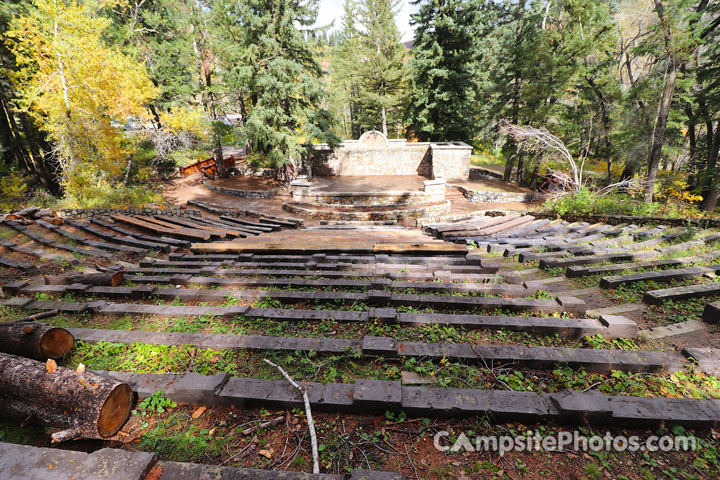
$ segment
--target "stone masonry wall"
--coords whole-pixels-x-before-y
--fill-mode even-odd
[[[326,147],[316,147],[311,160],[312,164],[312,175],[317,176],[358,176],[381,175],[420,175],[430,178],[432,174],[431,152],[428,143],[407,144],[391,145],[387,147],[361,147],[355,146],[341,147],[333,151]]]
[[[433,178],[438,178],[442,177],[449,181],[460,181],[469,179],[471,153],[473,148],[461,142],[449,142],[447,143],[433,143],[430,147],[432,159],[432,168]]]
[[[202,183],[208,189],[217,193],[244,198],[261,198],[268,199],[274,197],[278,189],[266,190],[246,190],[223,187],[214,184],[205,178],[203,178]]]
[[[188,209],[184,207],[174,207],[169,209],[151,208],[132,208],[126,209],[104,208],[85,208],[56,210],[59,217],[70,217],[85,218],[102,217],[116,214],[133,215],[158,215],[188,217],[201,217],[201,211],[194,209]]]
[[[532,193],[506,192],[498,192],[468,189],[462,186],[449,184],[448,188],[454,188],[461,192],[470,202],[477,203],[512,203],[517,202],[519,203],[532,202],[540,200],[544,197],[540,194]]]

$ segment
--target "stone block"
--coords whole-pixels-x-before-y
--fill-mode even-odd
[[[358,469],[351,472],[347,478],[347,480],[402,480],[405,478],[402,474],[394,472],[380,472],[368,470],[362,470]]]
[[[710,283],[686,286],[665,289],[646,291],[643,300],[644,302],[650,304],[658,304],[668,300],[682,300],[686,299],[720,295],[720,282],[710,282]]]
[[[373,308],[375,307],[369,309],[367,316],[367,321],[376,321],[380,323],[387,324],[393,324],[398,322],[398,314],[396,310],[392,308]]]
[[[432,385],[437,383],[438,379],[434,376],[424,376],[412,371],[401,371],[401,383],[404,385]]]
[[[101,300],[86,303],[84,310],[88,312],[97,313],[102,312],[108,306],[108,302]]]
[[[574,297],[562,296],[558,296],[557,301],[562,307],[564,311],[570,313],[578,315],[585,315],[587,307],[584,301],[578,298]]]
[[[137,287],[133,288],[131,295],[131,299],[145,299],[150,298],[154,295],[157,290],[157,287],[153,285],[144,285]]]
[[[391,296],[388,292],[381,290],[368,290],[366,298],[369,305],[380,306],[385,306],[389,304]]]
[[[115,379],[115,380],[129,384],[133,391],[137,394],[139,399],[145,398],[160,390],[166,392],[170,384],[178,378],[178,375],[146,374],[137,374],[129,372],[122,372],[114,371],[110,372],[98,371],[93,371],[93,373]]]
[[[174,275],[170,277],[170,280],[173,285],[177,285],[186,286],[190,284],[191,279],[191,275]],[[216,269],[213,267],[211,267],[213,272]]]
[[[312,407],[317,409],[334,412],[338,411],[345,412],[352,412],[354,408],[354,385],[348,384],[342,384],[330,383],[324,385],[322,389],[322,397]]]
[[[357,380],[355,384],[354,393],[354,407],[365,412],[383,412],[387,410],[395,410],[400,408],[402,403],[402,387],[401,382],[394,381],[372,380]]]
[[[5,295],[16,295],[18,291],[28,286],[30,284],[25,281],[18,281],[14,282],[8,283],[2,286],[2,290]]]
[[[556,407],[564,419],[579,423],[585,420],[596,421],[611,417],[613,410],[613,406],[611,402],[612,397],[606,396],[597,391],[591,391],[582,393],[572,390],[565,390],[561,392],[546,395]]]
[[[155,454],[144,452],[130,452],[125,450],[114,448],[104,448],[90,454],[78,470],[84,480],[143,480],[149,471],[155,463]]]
[[[716,324],[720,323],[720,302],[714,302],[706,304],[702,317],[705,322],[712,324]]]
[[[4,300],[2,301],[2,305],[6,307],[25,308],[36,301],[31,297],[15,297],[10,299]]]
[[[30,446],[5,443],[0,443],[0,478],[7,479],[46,480],[74,480],[81,464],[87,459],[89,453],[53,448],[39,448]]]
[[[176,401],[195,404],[210,405],[215,405],[218,403],[217,394],[227,382],[229,377],[227,373],[221,373],[214,375],[204,375],[191,372],[183,375],[169,386],[166,392],[169,397]]]
[[[599,320],[606,328],[605,333],[602,335],[606,338],[614,339],[617,338],[633,338],[637,335],[639,330],[636,323],[634,321],[622,316],[614,315],[600,315]]]
[[[370,286],[369,287],[371,291],[380,291],[388,289],[392,285],[392,280],[388,278],[372,278],[370,282]]]
[[[682,354],[689,359],[691,359],[697,363],[697,368],[709,374],[714,375],[720,374],[720,349],[705,347],[701,347],[699,348],[685,348],[682,350]]]
[[[394,338],[375,336],[364,336],[362,343],[362,352],[366,355],[377,355],[385,357],[393,357],[397,356],[397,350],[398,346],[397,342]],[[380,310],[379,308],[374,310]]]

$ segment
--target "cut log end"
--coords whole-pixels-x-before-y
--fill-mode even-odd
[[[122,272],[118,271],[113,274],[111,278],[111,286],[115,287],[120,286],[123,282],[123,280],[124,276]]]
[[[61,358],[69,352],[73,348],[74,342],[74,338],[72,334],[63,328],[50,328],[43,336],[40,341],[40,349],[48,358],[57,359]]]
[[[125,384],[119,384],[113,390],[107,398],[103,406],[97,422],[97,430],[101,438],[108,438],[114,436],[122,428],[129,418],[133,403],[133,393],[129,385]]]

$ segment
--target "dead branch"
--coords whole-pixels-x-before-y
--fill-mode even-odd
[[[567,185],[571,191],[580,189],[584,184],[584,176],[583,178],[585,158],[581,158],[579,164],[562,141],[557,137],[544,128],[540,128],[524,125],[516,125],[505,122],[501,122],[500,127],[502,132],[512,137],[520,147],[532,152],[536,152],[553,153],[560,156],[569,166],[572,174],[568,177],[570,181]]]
[[[319,474],[319,456],[318,451],[317,438],[308,395],[305,387],[300,385],[291,378],[281,367],[267,359],[264,359],[264,362],[278,370],[290,384],[302,394],[305,407],[306,416],[308,423],[308,427],[311,439],[311,446],[313,458],[313,474]]]
[[[242,432],[243,435],[249,435],[255,432],[260,429],[263,429],[276,426],[283,422],[286,418],[284,416],[280,416],[275,418],[268,421],[263,422],[251,427],[246,428]]]

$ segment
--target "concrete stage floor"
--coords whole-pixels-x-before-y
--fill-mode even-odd
[[[311,181],[313,192],[340,192],[344,193],[401,192],[424,191],[424,181],[428,180],[426,177],[414,175],[406,175],[384,176],[346,176],[314,177]]]
[[[193,244],[191,248],[192,252],[235,253],[305,253],[310,254],[328,251],[359,254],[380,253],[417,254],[421,252],[445,254],[465,254],[468,250],[466,245],[450,243],[428,237],[419,230],[401,229],[390,229],[360,230],[330,229],[308,230],[304,229],[294,230],[285,230],[232,241],[220,241],[211,243]]]

